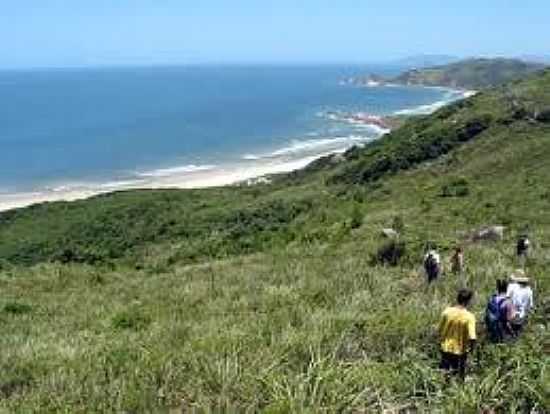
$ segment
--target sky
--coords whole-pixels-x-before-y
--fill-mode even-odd
[[[381,62],[421,54],[444,54],[458,56],[487,56],[550,55],[550,0],[544,0],[329,0],[26,0],[3,0],[0,18],[0,68],[154,64],[247,63],[360,63]]]

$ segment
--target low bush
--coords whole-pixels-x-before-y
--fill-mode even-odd
[[[328,182],[332,184],[345,183],[363,184],[378,180],[385,175],[412,168],[423,162],[435,159],[472,140],[492,125],[493,115],[486,113],[470,115],[459,123],[436,123],[428,122],[429,118],[423,117],[411,121],[407,126],[391,132],[388,136],[377,142],[368,145],[363,149],[355,149],[346,156],[355,161],[346,164],[339,172],[332,176]],[[450,108],[455,114],[459,111],[459,107]]]
[[[354,205],[351,213],[350,224],[350,228],[352,229],[356,229],[362,226],[364,217],[362,212],[359,206],[355,205]]]
[[[32,308],[30,305],[24,303],[16,302],[9,302],[5,304],[3,308],[3,312],[10,314],[17,315],[29,313],[31,312]]]
[[[140,311],[136,310],[128,310],[116,314],[112,319],[112,325],[115,329],[122,330],[127,329],[139,331],[145,328],[151,323],[151,319],[149,316],[143,315]]]
[[[405,256],[406,252],[406,243],[401,240],[389,240],[379,247],[375,255],[373,256],[371,261],[373,265],[377,264],[384,265],[397,266],[400,262]]]
[[[440,195],[443,197],[464,197],[470,194],[468,181],[464,178],[457,178],[442,186]]]

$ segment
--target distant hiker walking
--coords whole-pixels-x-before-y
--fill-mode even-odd
[[[464,267],[464,251],[463,247],[459,246],[455,247],[454,252],[451,258],[451,270],[453,273],[458,275],[463,273]]]
[[[514,313],[514,308],[511,299],[507,297],[508,281],[504,279],[505,280],[497,280],[497,293],[492,295],[489,299],[486,307],[485,316],[485,322],[489,339],[493,343],[500,343],[515,335],[511,323]]]
[[[459,277],[459,284],[461,288],[465,287],[466,285],[464,270],[464,249],[460,246],[456,246],[450,260],[451,264],[451,269],[452,273]]]
[[[511,301],[514,307],[514,313],[512,317],[511,324],[513,330],[516,335],[520,334],[524,328],[528,320],[529,313],[534,306],[533,293],[531,288],[529,285],[529,279],[523,270],[519,269],[510,277],[510,283],[507,290],[507,294]]]
[[[524,268],[526,263],[530,248],[530,241],[527,235],[523,233],[518,239],[516,245],[516,252],[518,259],[520,267]]]
[[[476,339],[476,322],[474,314],[468,311],[469,306],[473,297],[473,291],[466,289],[460,289],[457,296],[457,301],[456,305],[448,307],[442,313],[438,329],[442,357],[441,359],[440,368],[453,374],[459,374],[463,380],[465,375],[468,354],[473,350]]]
[[[429,284],[434,281],[440,276],[441,268],[441,263],[440,256],[435,249],[430,249],[424,257],[424,269],[426,273],[428,282]]]

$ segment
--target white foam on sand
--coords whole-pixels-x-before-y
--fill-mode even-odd
[[[409,108],[401,110],[396,111],[394,115],[425,115],[430,114],[436,111],[447,104],[449,101],[445,100],[441,100],[431,104],[421,105],[413,108]]]
[[[343,123],[352,124],[355,128],[369,130],[378,137],[391,131],[379,124],[383,121],[383,117],[360,112],[356,113],[323,112],[318,112],[317,116],[325,118],[334,121]],[[369,118],[378,122],[369,122]]]
[[[103,183],[73,182],[46,188],[40,191],[0,194],[0,211],[23,207],[42,202],[65,201],[71,201],[88,198],[92,196],[122,190],[145,189],[178,188],[182,189],[216,187],[249,182],[264,176],[288,172],[303,168],[320,157],[335,153],[343,152],[354,145],[361,145],[376,138],[378,136],[348,136],[342,137],[301,140],[292,141],[289,145],[265,154],[252,154],[244,155],[242,161],[237,163],[217,166],[211,165],[197,165],[193,164],[134,173],[136,178]],[[255,180],[261,182],[266,180]]]
[[[378,138],[389,131],[374,125],[371,129],[372,133],[367,136],[359,135],[353,135],[329,138],[325,138],[304,140],[293,140],[286,146],[267,153],[259,154],[247,154],[243,155],[242,159],[248,161],[273,160],[279,160],[287,162],[292,159],[301,158],[307,158],[311,156],[319,157],[328,153],[336,153],[345,150],[354,145],[360,145],[369,142]]]
[[[58,201],[72,201],[86,198],[106,192],[110,192],[113,190],[106,190],[102,191],[96,190],[92,191],[78,190],[68,190],[63,192],[47,191],[20,193],[8,194],[0,196],[0,211],[4,211],[12,209],[19,208],[39,203]]]
[[[386,134],[390,132],[390,128],[384,128],[381,126],[375,124],[367,123],[366,123],[362,121],[349,121],[349,122],[362,129],[373,131],[376,135],[378,137],[382,135]]]
[[[150,171],[142,172],[136,174],[141,177],[148,178],[163,177],[167,177],[178,174],[183,173],[191,173],[201,171],[206,171],[214,169],[216,167],[213,165],[197,165],[192,164],[188,165],[180,166],[176,167],[159,169]]]
[[[152,182],[148,188],[203,188],[224,186],[239,183],[245,182],[252,179],[268,175],[293,171],[304,167],[319,157],[328,154],[316,154],[311,156],[285,161],[276,160],[271,162],[254,162],[236,165],[229,165],[210,170],[197,173],[192,176],[186,175],[175,175],[170,177],[166,177],[162,180]]]
[[[466,99],[470,97],[475,95],[478,91],[468,90],[458,90],[441,87],[429,87],[433,89],[446,90],[447,92],[444,99],[435,102],[430,104],[420,105],[416,107],[399,110],[394,113],[396,115],[428,115],[436,111],[446,105],[457,100]]]
[[[298,140],[293,141],[287,146],[275,151],[268,155],[268,158],[288,156],[295,154],[305,154],[313,152],[315,153],[324,152],[330,150],[336,150],[344,146],[354,145],[353,143],[364,141],[367,138],[360,136],[349,135],[351,136],[329,138],[315,139],[302,141]]]
[[[148,179],[107,183],[94,185],[90,184],[75,184],[59,186],[41,191],[7,194],[1,194],[0,199],[0,211],[23,207],[38,203],[60,201],[71,201],[88,198],[97,195],[121,190],[146,189],[180,188],[182,189],[216,187],[229,185],[244,182],[268,175],[288,172],[303,168],[318,158],[334,152],[328,152],[285,161],[276,160],[269,162],[254,162],[237,165],[229,165],[216,168],[210,168],[196,169],[190,172],[184,167],[172,169],[173,173],[169,175],[165,173],[155,175]]]

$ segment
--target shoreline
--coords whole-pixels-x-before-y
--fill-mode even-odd
[[[49,202],[70,201],[82,200],[96,196],[121,191],[166,189],[194,189],[222,187],[236,185],[253,185],[259,183],[270,182],[267,176],[295,171],[304,168],[317,159],[345,151],[348,147],[343,148],[295,159],[283,161],[254,162],[247,165],[229,165],[217,168],[207,169],[198,169],[194,171],[184,171],[185,167],[181,168],[183,172],[173,174],[117,183],[97,184],[76,184],[72,186],[68,185],[50,189],[28,192],[0,194],[0,212],[27,207],[37,204]]]
[[[0,212],[22,208],[37,204],[50,202],[83,200],[99,195],[121,191],[167,189],[191,189],[208,188],[238,185],[251,185],[269,182],[268,176],[300,170],[318,159],[334,154],[342,153],[354,145],[363,145],[380,138],[400,125],[409,116],[428,114],[454,101],[468,98],[477,92],[453,89],[442,87],[456,95],[456,98],[446,99],[429,104],[401,110],[389,115],[375,116],[364,113],[344,113],[328,112],[325,116],[332,117],[337,121],[355,124],[372,130],[373,136],[353,136],[326,138],[293,142],[289,146],[267,154],[258,155],[244,154],[240,163],[217,166],[208,165],[200,166],[190,165],[178,166],[137,173],[134,178],[104,183],[83,183],[69,184],[41,190],[0,194]]]

